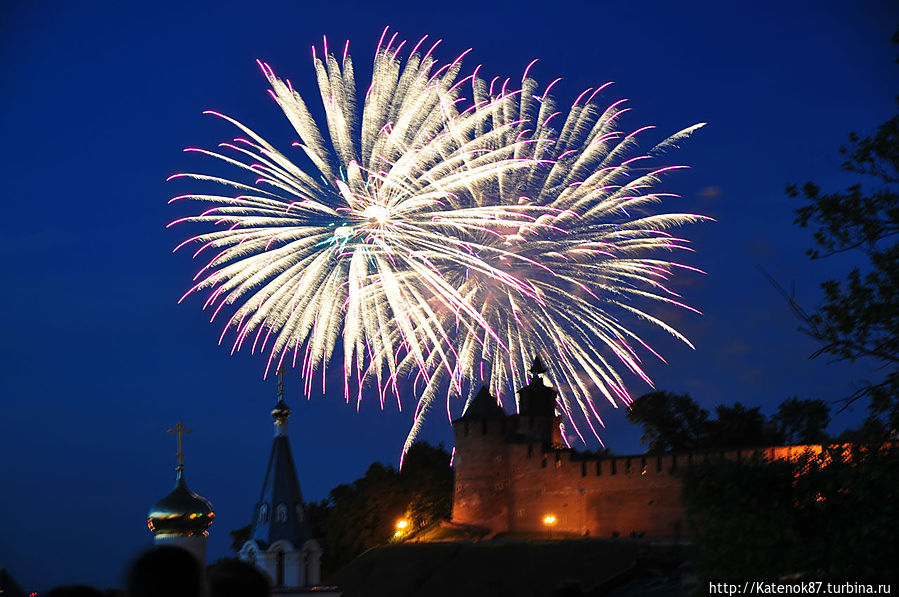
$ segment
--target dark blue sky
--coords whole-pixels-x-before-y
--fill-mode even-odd
[[[4,217],[0,219],[3,332],[0,367],[0,559],[27,590],[43,590],[62,582],[117,586],[129,559],[152,542],[145,523],[146,510],[173,485],[174,439],[163,432],[180,419],[195,432],[185,439],[188,483],[213,503],[217,515],[209,541],[210,560],[228,554],[229,531],[247,523],[260,486],[270,442],[275,383],[261,381],[265,359],[245,352],[231,358],[197,299],[177,306],[196,268],[187,254],[170,254],[183,233],[164,227],[176,214],[166,202],[176,191],[165,177],[201,163],[180,151],[185,146],[211,147],[234,134],[223,122],[200,114],[210,108],[236,117],[288,152],[292,131],[269,97],[254,59],[263,58],[311,99],[317,95],[308,49],[325,35],[336,42],[349,38],[360,78],[385,24],[414,41],[426,33],[445,40],[437,56],[447,61],[471,46],[466,65],[492,75],[517,76],[533,58],[541,58],[532,73],[543,85],[561,75],[555,94],[566,105],[584,88],[615,80],[607,99],[630,98],[629,129],[652,123],[668,135],[698,121],[710,122],[671,159],[693,167],[669,179],[667,188],[684,196],[672,209],[707,214],[718,221],[685,230],[698,252],[688,260],[709,275],[684,277],[676,286],[704,316],[677,314],[675,323],[698,347],[694,351],[662,337],[656,345],[670,363],[650,362],[646,369],[660,389],[690,393],[706,407],[739,401],[771,411],[787,396],[839,399],[869,372],[864,366],[808,360],[816,345],[800,334],[787,306],[756,269],[762,265],[812,307],[820,297],[818,282],[846,272],[847,259],[810,264],[804,254],[812,236],[796,227],[784,184],[812,179],[829,188],[846,186],[837,150],[849,131],[867,131],[893,114],[899,79],[890,37],[899,22],[899,9],[893,1],[729,2],[383,3],[290,3],[179,2],[6,3],[0,26],[0,127]],[[290,435],[306,499],[322,499],[333,485],[359,477],[373,460],[396,462],[411,416],[368,400],[359,413],[344,403],[339,385],[305,402],[296,378],[289,379],[286,396],[292,408]],[[607,442],[617,453],[637,452],[639,432],[607,408]],[[446,421],[436,415],[423,434],[430,441],[452,442]],[[860,409],[837,422],[837,428],[859,421]],[[649,389],[638,380],[629,379],[634,396]]]

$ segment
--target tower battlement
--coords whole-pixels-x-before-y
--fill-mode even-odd
[[[600,537],[619,536],[676,537],[685,534],[684,507],[681,500],[682,482],[677,472],[705,460],[726,459],[739,462],[757,455],[769,460],[791,459],[805,452],[821,453],[822,446],[783,446],[736,450],[704,450],[653,455],[642,454],[617,456],[584,454],[560,445],[559,418],[546,408],[507,415],[484,388],[459,419],[453,421],[455,445],[455,478],[452,520],[456,523],[485,527],[494,532],[546,532],[545,518],[553,517],[552,531],[568,535]]]

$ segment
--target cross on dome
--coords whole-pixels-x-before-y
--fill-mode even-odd
[[[186,429],[180,420],[173,429],[166,430],[168,434],[177,434],[177,451],[176,455],[178,462],[176,470],[180,471],[184,469],[184,463],[182,447],[183,434],[192,433],[192,429]]]

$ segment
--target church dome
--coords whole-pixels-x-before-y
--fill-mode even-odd
[[[172,492],[157,502],[150,510],[148,514],[148,526],[155,535],[177,535],[186,536],[203,535],[212,522],[214,515],[210,502],[188,489],[182,473],[179,469],[175,487]]]
[[[286,420],[289,416],[291,412],[290,408],[286,404],[283,399],[283,397],[279,396],[279,399],[274,408],[272,409],[271,414],[274,419],[278,423],[286,422]]]

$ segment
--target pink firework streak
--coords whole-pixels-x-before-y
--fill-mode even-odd
[[[208,204],[193,215],[174,220],[212,229],[192,236],[176,248],[196,243],[208,259],[182,300],[197,292],[207,293],[204,307],[227,319],[220,341],[233,329],[235,352],[252,333],[251,351],[267,352],[266,372],[285,364],[298,368],[310,393],[313,373],[320,369],[324,391],[327,362],[341,360],[346,401],[354,384],[357,406],[369,381],[383,409],[387,392],[393,392],[399,409],[411,399],[413,420],[404,453],[437,401],[450,419],[484,383],[511,409],[529,362],[539,353],[558,392],[558,410],[575,441],[599,440],[603,425],[596,401],[625,406],[632,400],[619,370],[651,386],[640,355],[662,358],[643,338],[639,321],[663,330],[691,347],[688,340],[656,314],[660,307],[693,311],[671,287],[675,272],[700,270],[671,260],[671,255],[689,250],[687,241],[669,234],[671,229],[709,218],[659,208],[678,197],[657,188],[666,174],[683,166],[651,165],[703,124],[679,131],[647,152],[637,153],[637,138],[654,127],[618,130],[624,100],[601,107],[597,100],[610,84],[584,90],[565,113],[549,94],[557,79],[541,90],[530,76],[533,60],[514,90],[509,78],[462,75],[462,60],[471,50],[440,66],[422,37],[403,59],[404,42],[384,29],[376,51],[371,82],[359,98],[347,43],[334,56],[323,38],[323,52],[311,51],[327,119],[317,123],[296,87],[259,61],[273,98],[297,136],[290,158],[240,122],[216,112],[207,112],[239,129],[239,136],[215,150],[187,149],[226,163],[244,177],[231,179],[195,173],[175,174],[170,180],[191,180],[228,189],[224,194],[181,193],[171,201]]]

